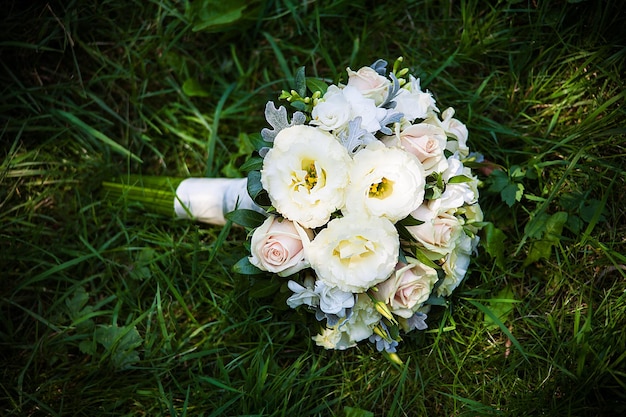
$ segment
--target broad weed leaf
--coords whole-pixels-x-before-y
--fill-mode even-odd
[[[102,345],[110,356],[112,362],[115,368],[122,370],[128,368],[140,360],[138,352],[135,349],[142,345],[143,341],[135,327],[119,327],[116,325],[99,326],[95,333],[95,340]]]

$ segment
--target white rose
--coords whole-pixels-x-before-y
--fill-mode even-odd
[[[422,215],[429,210],[424,210],[424,205],[420,209],[415,211],[412,216],[425,222],[416,226],[407,226],[406,228],[415,239],[419,243],[428,251],[427,255],[433,259],[438,259],[450,253],[455,247],[460,234],[463,233],[462,226],[458,218],[447,213],[439,213],[435,216],[429,218]]]
[[[376,142],[359,151],[354,157],[351,175],[351,183],[347,190],[345,213],[354,213],[387,218],[394,223],[404,218],[422,204],[424,198],[425,174],[421,164],[415,156],[398,148],[387,148],[380,142]]]
[[[394,100],[396,103],[395,111],[396,110],[404,114],[404,117],[407,121],[412,123],[416,118],[424,119],[431,113],[434,111],[438,111],[435,101],[430,92],[422,92],[420,85],[420,80],[411,75],[408,83],[405,84],[399,91]]]
[[[352,112],[350,104],[347,100],[340,88],[335,85],[331,85],[318,104],[313,107],[311,115],[312,119],[310,124],[317,126],[321,129],[331,131],[336,130],[340,130],[346,127],[348,123],[352,118]]]
[[[420,123],[409,126],[400,132],[400,147],[416,156],[422,164],[426,175],[436,172],[442,172],[448,167],[447,160],[444,154],[447,139],[445,131],[439,127],[430,124]]]
[[[313,231],[305,229],[296,223],[270,215],[262,225],[255,229],[252,235],[250,263],[265,271],[276,273],[280,276],[288,276],[309,266],[305,256],[305,247],[313,237]]]
[[[375,298],[385,303],[389,306],[392,313],[404,318],[409,318],[413,316],[415,312],[429,297],[432,289],[438,278],[436,270],[421,263],[417,259],[407,258],[410,264],[397,263],[395,273],[385,281],[376,286],[377,290],[373,294]]]
[[[381,75],[370,67],[362,67],[356,72],[347,67],[347,72],[349,76],[348,85],[357,88],[365,97],[373,99],[377,106],[383,103],[387,95],[390,85],[389,79]]]
[[[323,226],[329,219],[331,214],[345,205],[345,189],[349,182],[349,173],[352,161],[346,149],[330,134],[310,126],[299,125],[284,129],[276,136],[273,147],[265,156],[261,173],[261,183],[268,193],[271,201],[276,210],[289,220],[295,221],[308,228]]]
[[[345,217],[333,219],[328,224],[313,240],[309,247],[308,255],[311,266],[315,271],[319,279],[323,281],[330,286],[335,286],[343,291],[352,292],[364,292],[369,288],[385,280],[393,271],[398,258],[399,244],[399,236],[393,224],[388,220],[383,218],[346,215]]]

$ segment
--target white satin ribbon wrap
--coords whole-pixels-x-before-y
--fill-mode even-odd
[[[174,207],[177,217],[185,219],[191,219],[201,222],[216,225],[224,225],[226,221],[224,215],[236,209],[251,209],[265,214],[264,210],[254,203],[247,192],[247,179],[213,178],[189,178],[182,181],[176,190],[177,197],[174,202]]]

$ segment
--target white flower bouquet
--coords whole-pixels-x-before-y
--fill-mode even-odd
[[[289,119],[286,108],[267,103],[264,115],[273,129],[263,129],[259,156],[249,160],[248,190],[253,199],[266,210],[267,216],[257,228],[252,219],[262,220],[256,214],[243,223],[251,228],[250,256],[241,260],[236,267],[240,272],[265,272],[285,277],[290,293],[286,303],[292,308],[302,308],[313,313],[323,326],[314,342],[328,349],[347,349],[368,338],[380,350],[394,355],[402,332],[425,329],[427,314],[431,305],[442,305],[466,275],[471,256],[476,252],[483,216],[478,200],[478,180],[467,165],[476,159],[467,146],[468,132],[464,124],[453,118],[454,110],[449,108],[440,114],[432,94],[421,89],[419,80],[400,67],[401,58],[388,73],[386,61],[380,60],[355,72],[348,67],[347,84],[330,85],[300,76],[300,86],[280,95],[297,109]],[[238,218],[245,217],[246,209],[240,210]]]
[[[478,181],[468,166],[478,158],[467,148],[468,131],[449,108],[440,113],[432,94],[421,89],[419,80],[402,67],[400,57],[389,71],[383,59],[356,71],[347,68],[347,84],[328,85],[319,79],[305,77],[303,67],[298,71],[294,90],[281,92],[280,98],[290,103],[296,110],[289,116],[285,107],[267,103],[264,114],[271,128],[264,128],[256,143],[258,152],[241,167],[249,172],[248,179],[220,179],[194,178],[169,184],[169,191],[163,191],[158,200],[184,218],[191,218],[213,224],[224,224],[228,219],[247,228],[250,238],[250,253],[234,266],[235,271],[249,275],[268,274],[282,281],[288,307],[312,312],[321,325],[320,333],[312,339],[326,349],[347,349],[366,339],[398,361],[395,351],[403,332],[426,329],[427,314],[432,305],[445,305],[445,300],[460,284],[467,272],[471,256],[476,252],[483,216],[478,200]],[[108,190],[121,194],[121,187],[107,182]],[[144,196],[145,184],[135,190],[135,198]]]

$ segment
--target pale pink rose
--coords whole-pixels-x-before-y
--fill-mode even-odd
[[[400,145],[403,149],[417,157],[423,165],[426,175],[435,172],[443,172],[447,167],[447,160],[444,154],[447,140],[445,131],[440,127],[425,123],[411,125],[400,132]]]
[[[447,213],[439,213],[435,216],[425,220],[422,224],[415,226],[407,226],[407,229],[414,238],[427,250],[427,254],[432,259],[438,259],[450,253],[455,247],[460,234],[463,232],[462,225],[456,217]],[[425,210],[423,205],[412,213],[412,216],[420,220],[424,220],[423,212],[429,210]],[[431,211],[430,214],[436,214]]]
[[[309,266],[305,253],[305,248],[313,237],[313,231],[305,229],[295,222],[273,216],[269,216],[263,224],[254,230],[251,240],[251,250],[250,263],[265,271],[276,273],[280,276],[288,276]]]
[[[423,304],[429,297],[434,286],[438,278],[436,270],[421,263],[415,259],[411,258],[406,259],[411,263],[405,264],[400,262],[396,265],[395,272],[390,278],[376,286],[378,290],[373,293],[375,298],[385,303],[389,306],[392,313],[400,317],[406,318],[410,318]]]
[[[347,67],[347,71],[349,76],[348,85],[357,88],[365,97],[374,99],[376,105],[380,105],[385,100],[390,84],[389,79],[379,74],[373,69],[369,67],[362,67],[356,72]]]

